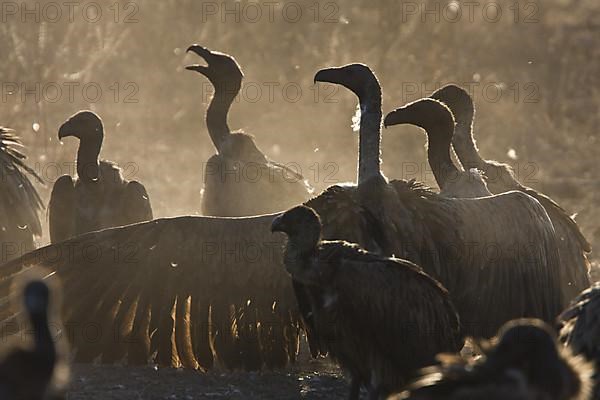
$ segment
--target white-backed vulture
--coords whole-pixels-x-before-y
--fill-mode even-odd
[[[433,363],[436,355],[441,352],[456,353],[463,345],[459,319],[446,290],[436,281],[423,272],[420,267],[408,261],[380,256],[363,250],[360,246],[343,241],[320,241],[322,225],[313,209],[298,205],[272,220],[271,231],[285,233],[288,237],[284,258],[285,267],[290,276],[305,287],[303,301],[308,298],[315,336],[321,346],[352,378],[350,399],[358,399],[361,386],[367,388],[371,399],[377,400],[399,390],[417,370]]]
[[[475,169],[464,171],[459,170],[454,163],[451,156],[451,145],[455,127],[455,122],[451,111],[442,103],[436,100],[425,98],[416,101],[399,108],[390,113],[386,116],[385,125],[411,124],[423,128],[427,134],[428,144],[427,149],[428,161],[440,190],[440,194],[447,197],[462,198],[472,198],[483,197],[491,195],[479,171]]]
[[[342,67],[320,70],[314,80],[339,84],[349,89],[358,96],[361,113],[360,131],[358,203],[376,217],[379,253],[409,260],[420,266],[448,289],[464,325],[466,335],[490,337],[507,321],[522,317],[533,317],[552,322],[563,307],[559,284],[559,260],[553,227],[545,211],[538,202],[524,193],[516,192],[475,199],[456,199],[434,194],[411,182],[393,180],[388,184],[379,170],[379,147],[381,131],[381,89],[377,78],[367,66],[360,64],[350,64]],[[392,124],[396,114],[392,114],[386,121]],[[447,146],[447,158],[451,157]]]
[[[522,185],[516,178],[512,169],[509,165],[490,160],[486,160],[481,157],[477,148],[473,134],[473,124],[475,110],[473,100],[467,91],[455,85],[448,85],[433,93],[431,97],[441,101],[447,105],[454,115],[457,124],[453,140],[453,147],[465,170],[476,168],[484,173],[489,190],[496,194],[512,190],[516,190],[524,192],[538,200],[546,210],[554,226],[558,240],[559,252],[561,259],[561,278],[564,298],[567,302],[591,284],[589,275],[590,265],[586,255],[591,251],[591,245],[586,239],[574,220],[564,209],[549,197],[529,187]]]
[[[0,362],[0,398],[8,400],[44,400],[51,389],[51,385],[57,359],[57,353],[49,325],[48,312],[50,294],[47,286],[43,281],[35,280],[26,285],[22,294],[25,310],[29,318],[33,335],[33,343],[31,348],[13,348]],[[3,331],[4,336],[7,331]]]
[[[1,252],[0,263],[4,262],[27,253],[35,248],[35,238],[43,235],[39,215],[43,207],[42,202],[38,193],[27,175],[29,175],[43,185],[42,179],[25,162],[26,157],[19,149],[22,145],[19,139],[11,129],[0,127],[0,238]]]
[[[121,175],[121,170],[115,163],[98,159],[104,136],[104,129],[102,121],[98,115],[90,111],[79,111],[62,124],[58,133],[59,140],[72,136],[80,140],[77,156],[77,178],[64,174],[55,182],[48,207],[51,242],[56,243],[80,234],[105,228],[151,220],[153,216],[149,197],[143,185],[136,181],[128,181]]]
[[[588,288],[572,301],[572,304],[559,316],[560,332],[559,337],[562,343],[569,347],[574,353],[583,356],[595,365],[596,371],[594,378],[594,387],[592,399],[596,400],[600,400],[600,283],[595,283],[592,287]]]
[[[230,55],[210,50],[202,46],[196,44],[189,47],[187,51],[192,52],[203,58],[207,65],[189,65],[186,69],[198,72],[207,77],[214,87],[214,93],[206,114],[206,124],[211,139],[217,151],[207,162],[204,168],[204,183],[202,203],[202,211],[204,215],[215,216],[247,216],[258,215],[280,211],[308,200],[311,190],[302,175],[292,169],[271,160],[258,148],[253,137],[241,131],[231,132],[227,122],[229,108],[242,87],[243,72],[235,59]]]
[[[237,326],[231,326],[230,306],[249,301],[274,307],[274,312],[256,317],[261,329],[273,327],[269,342],[261,332],[255,348],[263,360],[280,360],[276,365],[285,364],[294,354],[295,335],[303,305],[297,303],[291,280],[284,272],[282,256],[284,240],[272,237],[269,228],[273,215],[237,218],[207,217],[167,218],[86,234],[65,242],[45,247],[4,265],[0,270],[0,301],[3,282],[32,265],[43,266],[60,279],[65,288],[64,321],[81,327],[92,322],[111,334],[94,343],[75,335],[71,344],[77,360],[88,361],[100,356],[103,363],[126,359],[130,363],[146,363],[150,358],[162,365],[182,365],[188,368],[209,368],[213,356],[221,358],[218,350],[229,346],[213,346],[210,341],[235,342]],[[503,196],[478,206],[489,212],[485,220],[472,220],[471,199],[463,200],[443,198],[413,182],[393,181],[388,186],[379,171],[379,147],[381,119],[381,91],[361,96],[361,107],[371,104],[380,106],[363,107],[359,144],[362,164],[371,165],[369,169],[359,166],[359,185],[332,186],[306,203],[318,213],[323,223],[323,238],[330,240],[348,240],[370,251],[411,260],[457,293],[449,293],[458,300],[469,323],[470,333],[497,329],[503,322],[523,315],[554,319],[561,309],[553,278],[552,232],[540,228],[542,220],[521,226],[521,221],[531,221],[532,210],[526,207],[507,217],[496,209],[503,207]],[[365,93],[364,86],[378,87],[377,79],[365,65],[349,66],[347,85],[356,93]],[[207,327],[209,312],[217,331],[228,323],[230,334],[211,336],[215,329]],[[484,229],[484,225],[497,226],[509,224],[506,230]],[[318,342],[311,344],[312,353],[319,353]],[[528,237],[526,245],[517,238]]]
[[[408,390],[393,399],[430,400],[542,400],[584,400],[589,398],[593,367],[581,357],[572,355],[570,350],[559,345],[551,328],[540,320],[517,320],[507,323],[499,332],[497,338],[490,342],[482,341],[479,345],[482,356],[471,361],[458,356],[444,355],[439,357],[442,361],[442,365],[424,369],[420,378],[408,386]]]

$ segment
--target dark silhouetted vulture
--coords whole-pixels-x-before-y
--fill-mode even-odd
[[[441,101],[447,105],[454,115],[457,124],[453,140],[454,149],[465,170],[476,168],[484,173],[487,185],[490,191],[497,194],[512,190],[517,190],[528,194],[538,200],[546,210],[555,228],[557,237],[562,266],[560,271],[564,298],[567,302],[590,285],[589,271],[590,267],[587,255],[591,250],[591,246],[588,242],[572,217],[560,206],[549,197],[533,189],[523,185],[517,180],[511,167],[506,164],[484,159],[479,154],[473,134],[473,123],[475,110],[472,97],[463,89],[454,85],[448,85],[433,93],[431,97]]]
[[[600,283],[595,283],[592,287],[587,289],[574,299],[571,305],[559,316],[560,332],[559,339],[575,353],[583,356],[595,365],[596,371],[594,378],[594,387],[592,399],[596,400],[600,400]]]
[[[395,110],[387,115],[384,123],[386,127],[391,125],[406,124],[416,125],[424,129],[427,135],[428,143],[427,151],[429,164],[440,189],[440,194],[447,197],[464,198],[470,198],[483,197],[491,195],[479,171],[475,169],[464,171],[459,170],[454,163],[451,156],[451,145],[455,127],[455,122],[451,111],[441,102],[431,99],[421,99]]]
[[[80,111],[69,118],[60,128],[58,134],[59,140],[72,136],[80,140],[77,156],[77,179],[64,174],[54,184],[48,208],[51,242],[56,243],[87,232],[149,220],[153,218],[149,197],[143,185],[136,181],[128,181],[122,177],[121,169],[115,163],[98,159],[104,136],[103,122],[98,115],[90,111]]]
[[[463,344],[458,316],[445,289],[410,261],[384,257],[367,252],[357,245],[342,241],[321,241],[321,223],[316,213],[306,206],[298,206],[273,219],[271,230],[287,234],[288,241],[284,256],[285,268],[294,280],[302,284],[305,292],[300,301],[308,300],[313,323],[314,334],[320,345],[352,378],[350,399],[358,399],[360,386],[367,388],[371,399],[378,400],[400,389],[417,370],[433,363],[438,352],[458,352]]]
[[[496,339],[490,342],[483,341],[480,345],[482,356],[474,360],[467,360],[457,356],[441,355],[442,365],[430,367],[424,370],[422,376],[408,387],[408,391],[392,399],[435,400],[582,400],[589,398],[593,367],[581,357],[573,356],[569,350],[557,344],[554,333],[549,326],[538,320],[516,320],[508,323],[501,329]]]
[[[43,281],[32,281],[26,285],[23,295],[25,310],[29,317],[33,336],[33,343],[31,348],[12,349],[0,362],[0,398],[7,400],[40,400],[45,399],[50,395],[52,380],[57,362],[57,352],[50,332],[48,315],[49,299],[49,289]]]
[[[208,78],[215,90],[206,114],[206,123],[209,134],[218,154],[212,156],[204,167],[204,183],[202,209],[204,215],[217,216],[250,216],[280,211],[306,201],[311,193],[311,189],[298,171],[270,160],[257,146],[253,137],[241,131],[231,132],[227,122],[229,108],[241,89],[243,76],[240,66],[232,56],[211,50],[196,44],[189,47],[187,51],[192,52],[203,58],[207,65],[189,65],[186,69],[198,72]]]
[[[43,185],[42,179],[25,162],[26,156],[20,151],[21,142],[11,129],[0,127],[0,236],[1,254],[0,263],[4,262],[27,253],[35,248],[35,238],[42,236],[42,230],[39,215],[43,207],[42,202],[35,188],[27,175],[29,175]]]

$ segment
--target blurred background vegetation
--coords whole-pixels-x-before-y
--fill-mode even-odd
[[[488,1],[469,2],[428,0],[334,1],[204,1],[192,0],[74,2],[71,9],[54,1],[3,2],[0,29],[2,88],[1,123],[17,130],[27,145],[31,163],[49,183],[41,191],[46,200],[57,173],[68,173],[78,144],[73,140],[57,142],[57,128],[69,115],[84,107],[98,112],[105,121],[105,142],[101,156],[126,166],[126,177],[143,181],[149,191],[157,217],[199,213],[203,162],[214,152],[203,121],[211,90],[205,78],[183,68],[200,60],[184,51],[194,42],[234,55],[245,72],[245,85],[230,114],[230,127],[254,134],[260,147],[272,158],[284,163],[295,162],[316,190],[355,178],[357,137],[350,127],[357,100],[347,91],[312,84],[316,69],[352,62],[366,62],[378,75],[383,87],[384,112],[428,94],[450,81],[471,87],[477,105],[476,128],[478,144],[484,157],[513,164],[522,182],[546,192],[573,213],[596,248],[600,248],[600,180],[595,163],[600,149],[598,130],[600,98],[600,3],[592,0]],[[389,178],[414,178],[434,184],[432,175],[425,167],[425,136],[412,126],[383,131],[383,170]]]

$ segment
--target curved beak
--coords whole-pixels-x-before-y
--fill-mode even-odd
[[[315,75],[314,78],[314,83],[319,82],[325,82],[337,84],[340,83],[340,78],[339,74],[340,72],[340,68],[327,68],[319,70]]]
[[[271,224],[271,231],[272,233],[277,232],[284,232],[285,227],[282,221],[283,214],[280,214],[280,215],[274,218]]]
[[[64,137],[73,136],[74,136],[74,132],[71,129],[70,119],[69,121],[67,121],[61,125],[58,132],[58,136],[59,140],[63,139]]]
[[[384,127],[386,128],[390,126],[396,125],[404,123],[403,116],[403,114],[404,108],[399,108],[397,109],[392,111],[387,114],[384,119]]]
[[[212,55],[211,51],[207,49],[207,48],[197,44],[192,44],[194,45],[189,46],[185,53],[193,52],[198,55],[204,59],[208,65],[209,61],[208,58]],[[195,71],[206,75],[209,69],[208,66],[199,64],[193,64],[185,67],[185,69]]]

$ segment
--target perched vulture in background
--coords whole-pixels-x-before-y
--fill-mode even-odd
[[[427,149],[428,161],[440,190],[440,194],[447,197],[460,198],[472,198],[483,197],[492,195],[479,171],[475,169],[464,171],[459,170],[454,163],[451,156],[451,146],[455,122],[452,114],[448,107],[436,100],[425,98],[416,101],[397,109],[389,115],[386,125],[408,124],[415,125],[424,129],[427,135],[428,143]]]
[[[206,77],[214,87],[214,94],[206,114],[206,123],[209,135],[217,151],[207,162],[204,168],[204,183],[202,209],[204,215],[217,216],[252,216],[280,211],[301,203],[308,199],[312,191],[302,176],[296,171],[269,159],[257,146],[253,137],[241,131],[231,132],[227,123],[229,108],[241,89],[243,76],[240,66],[232,56],[211,50],[196,44],[189,47],[187,51],[192,52],[203,58],[207,65],[189,65],[186,69],[198,72]]]
[[[56,331],[50,332],[49,309],[50,295],[48,287],[43,281],[35,280],[26,285],[22,294],[20,293],[30,325],[29,335],[33,334],[33,342],[30,349],[23,346],[12,348],[0,362],[0,398],[8,400],[40,400],[49,398],[57,388],[53,386],[54,379],[59,361],[53,335]],[[13,329],[18,326],[13,319]],[[53,328],[58,329],[55,324]],[[22,335],[20,341],[24,340]]]
[[[54,184],[48,208],[51,242],[56,243],[87,232],[149,220],[153,218],[149,197],[143,185],[136,181],[128,181],[123,178],[120,168],[114,163],[98,159],[104,135],[103,123],[98,115],[90,111],[80,111],[69,118],[60,128],[58,134],[59,140],[71,136],[79,138],[80,143],[77,155],[77,179],[64,174]]]
[[[26,156],[19,149],[22,145],[18,137],[8,128],[0,127],[0,237],[1,253],[0,264],[31,251],[36,247],[34,241],[36,237],[41,237],[42,231],[39,215],[43,207],[40,197],[27,175],[28,174],[39,182],[43,184],[42,179],[29,167],[25,163]]]
[[[454,85],[448,85],[433,93],[431,97],[441,101],[447,105],[454,115],[457,124],[453,140],[454,149],[465,170],[478,169],[484,173],[487,185],[491,192],[497,194],[513,190],[524,192],[538,200],[546,210],[555,228],[560,256],[562,265],[560,271],[564,299],[568,302],[590,285],[590,264],[586,256],[591,250],[591,245],[586,239],[574,220],[566,211],[549,197],[533,189],[523,185],[517,180],[511,167],[506,164],[483,159],[479,154],[473,134],[473,123],[475,110],[472,97],[463,89]]]
[[[561,325],[559,339],[576,354],[583,356],[595,365],[596,373],[594,376],[594,387],[592,399],[596,400],[600,400],[600,283],[596,283],[592,287],[587,289],[574,299],[570,307],[563,312],[559,318],[559,324]]]
[[[502,328],[494,341],[481,343],[482,356],[474,360],[466,360],[458,356],[444,355],[440,357],[443,365],[426,368],[419,379],[408,386],[408,390],[393,399],[430,400],[571,400],[584,400],[589,398],[593,367],[581,357],[573,356],[567,348],[563,348],[556,343],[555,335],[549,326],[538,320],[516,320],[508,323]]]
[[[445,289],[410,261],[379,256],[361,249],[358,245],[342,241],[321,241],[321,221],[313,210],[304,206],[298,206],[273,219],[271,231],[284,233],[289,237],[284,256],[285,268],[295,281],[304,286],[301,301],[308,299],[313,322],[312,331],[321,346],[352,378],[350,399],[358,399],[361,386],[367,388],[371,399],[377,400],[399,390],[417,370],[433,363],[439,352],[458,352],[463,344],[458,316]]]

